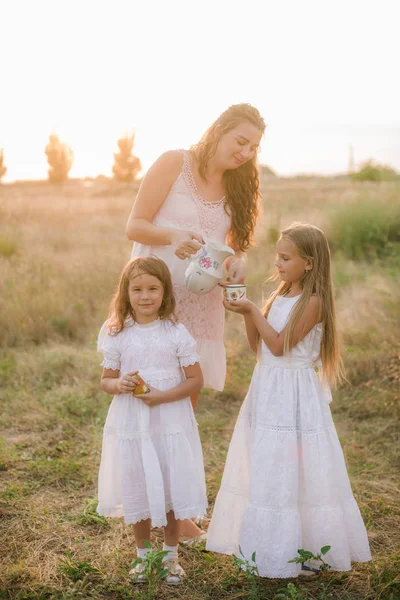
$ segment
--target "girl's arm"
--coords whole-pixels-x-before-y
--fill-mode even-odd
[[[122,378],[119,370],[108,369],[104,368],[101,377],[101,388],[107,393],[111,395],[115,395],[123,393],[131,393],[139,382],[135,380],[134,376],[139,372],[136,371],[125,374]]]
[[[129,239],[145,245],[177,245],[183,242],[195,244],[193,249],[195,253],[200,247],[197,242],[192,242],[193,238],[204,244],[202,236],[195,232],[179,230],[175,228],[155,226],[152,222],[154,217],[162,205],[180,172],[182,164],[182,154],[178,151],[168,151],[159,157],[146,174],[142,182],[127,223],[126,234]]]
[[[252,314],[245,314],[244,317],[245,321],[246,333],[248,342],[251,349],[257,354],[259,335],[258,330],[251,315]]]
[[[199,363],[196,363],[187,367],[183,367],[186,379],[177,386],[171,389],[164,391],[158,390],[154,388],[150,388],[151,390],[148,394],[144,394],[135,396],[143,401],[147,406],[155,406],[159,404],[172,402],[184,399],[199,392],[203,385],[203,375]]]
[[[223,302],[227,309],[247,316],[251,318],[259,334],[273,355],[278,356],[283,356],[284,342],[287,327],[279,333],[273,329],[259,309],[253,303],[248,300],[231,302]],[[293,346],[297,345],[311,330],[319,322],[320,306],[319,298],[312,296],[306,308],[294,331],[293,340]]]

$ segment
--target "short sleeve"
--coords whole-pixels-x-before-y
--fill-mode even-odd
[[[120,370],[121,366],[121,352],[119,346],[118,336],[109,335],[108,325],[106,321],[100,330],[98,338],[97,350],[103,354],[104,359],[101,364],[101,366],[107,369]]]
[[[184,325],[178,324],[176,327],[177,354],[181,367],[187,367],[201,361],[197,351],[196,342]]]

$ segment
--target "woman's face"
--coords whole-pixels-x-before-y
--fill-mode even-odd
[[[254,125],[246,120],[244,120],[234,128],[225,134],[223,134],[218,143],[217,150],[215,155],[222,167],[227,170],[237,168],[246,162],[252,159],[258,149],[262,135],[261,131]]]

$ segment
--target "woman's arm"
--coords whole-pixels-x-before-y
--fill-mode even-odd
[[[203,237],[195,232],[185,231],[174,228],[156,226],[151,222],[165,200],[182,167],[182,154],[178,151],[168,151],[159,157],[146,174],[142,182],[127,223],[126,234],[129,239],[145,245],[180,245],[186,241],[188,246],[194,245],[193,254],[200,248],[198,242],[192,242],[193,238],[203,244]],[[189,247],[185,250],[190,252]]]
[[[147,172],[141,184],[127,223],[126,232],[129,239],[146,245],[167,245],[172,243],[171,237],[174,230],[171,228],[166,228],[158,227],[152,224],[153,218],[163,203],[180,171],[182,163],[182,155],[177,151],[169,151],[160,156]]]
[[[154,388],[149,388],[152,390],[147,394],[139,395],[135,396],[143,401],[147,406],[155,406],[159,404],[172,402],[184,399],[195,394],[200,391],[203,385],[203,375],[199,363],[196,363],[187,367],[183,367],[186,379],[177,386],[167,391],[158,390]]]

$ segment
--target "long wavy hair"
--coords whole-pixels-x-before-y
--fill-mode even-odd
[[[310,260],[313,268],[305,271],[300,283],[302,294],[290,315],[284,341],[284,355],[293,347],[293,338],[295,329],[313,295],[317,296],[320,301],[318,321],[322,323],[323,332],[321,346],[321,358],[323,365],[323,376],[331,386],[344,381],[344,370],[340,352],[340,347],[336,324],[336,320],[331,269],[330,250],[326,236],[320,229],[310,224],[293,223],[281,232],[281,239],[292,242],[296,247],[300,256],[305,260]],[[270,296],[265,305],[263,311],[264,316],[267,317],[272,304],[277,296],[285,296],[289,291],[292,285],[290,281],[282,281],[275,292]],[[277,279],[279,276],[277,270],[270,279]]]
[[[234,169],[229,169],[224,172],[223,178],[226,200],[226,210],[230,214],[232,222],[230,237],[230,242],[244,252],[252,246],[255,226],[259,212],[259,173],[257,152],[253,157],[242,165]],[[258,110],[249,104],[243,103],[231,106],[217,118],[215,122],[208,128],[198,143],[192,146],[191,150],[194,154],[198,163],[199,173],[202,178],[206,179],[207,166],[210,159],[215,155],[219,141],[223,135],[234,129],[237,125],[246,120],[252,123],[263,135],[266,125]]]
[[[158,279],[162,285],[163,289],[163,298],[159,313],[159,318],[163,320],[171,319],[174,320],[175,300],[170,272],[165,262],[154,256],[147,257],[137,257],[129,261],[124,268],[121,274],[117,289],[112,299],[109,310],[108,327],[110,335],[116,335],[124,329],[127,319],[131,318],[135,321],[135,313],[130,303],[128,290],[130,281],[139,275],[144,274],[152,275]]]

